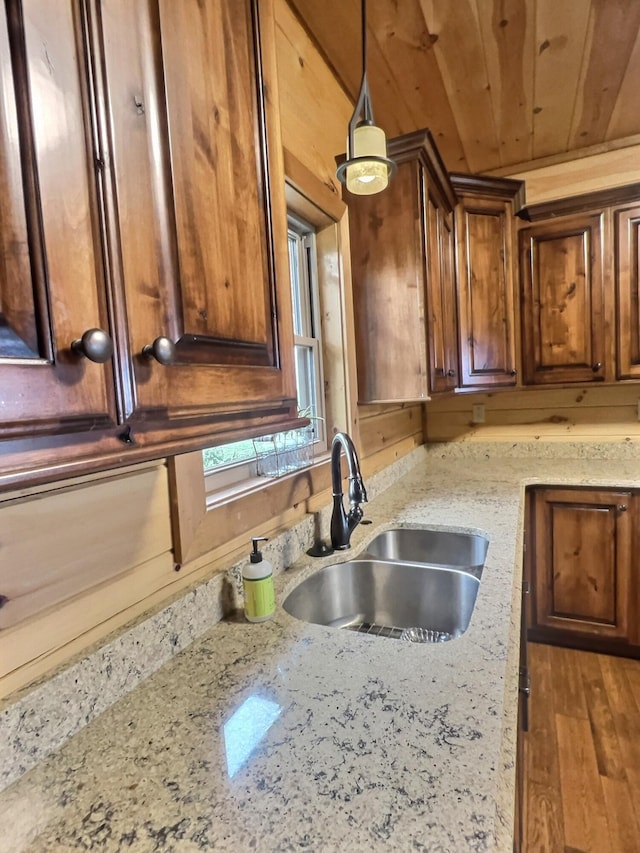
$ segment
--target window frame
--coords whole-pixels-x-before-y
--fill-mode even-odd
[[[296,237],[298,248],[298,260],[299,280],[297,289],[301,305],[301,335],[296,330],[296,313],[294,309],[294,347],[306,348],[311,351],[315,367],[313,372],[314,386],[312,395],[317,404],[314,412],[310,415],[314,428],[314,454],[321,453],[327,450],[326,423],[326,409],[324,373],[324,364],[326,353],[323,343],[318,266],[318,260],[316,248],[316,227],[295,213],[290,211],[287,216],[289,225],[288,234]]]
[[[295,355],[297,393],[301,391],[298,373],[297,351],[302,349],[310,351],[313,366],[309,394],[313,402],[310,416],[314,430],[313,457],[321,456],[327,450],[323,363],[322,331],[315,237],[316,227],[292,211],[287,210],[288,240],[295,241],[295,265],[291,263],[292,247],[288,245],[294,329],[293,339]],[[205,490],[210,501],[227,500],[235,492],[241,494],[254,489],[266,479],[258,474],[258,460],[256,454],[242,461],[225,463],[209,469],[204,466]],[[295,266],[295,287],[291,266]],[[308,416],[302,410],[301,417]]]

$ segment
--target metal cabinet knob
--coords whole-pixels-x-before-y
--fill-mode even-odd
[[[142,355],[148,358],[155,358],[161,364],[167,366],[174,363],[176,354],[176,345],[172,340],[165,336],[159,336],[154,340],[152,344],[145,345],[142,350]]]
[[[452,377],[456,375],[456,373],[455,369],[451,368],[447,371],[447,376]]]
[[[595,373],[602,369],[602,362],[598,362],[592,365],[592,371]]]
[[[113,343],[109,334],[98,328],[93,328],[85,331],[80,339],[73,340],[70,347],[73,352],[83,356],[93,362],[102,364],[110,360],[113,354]]]
[[[510,375],[512,376],[516,376],[517,374],[517,368],[516,370],[515,368],[510,370]]]
[[[620,512],[626,512],[628,508],[627,505],[623,504],[617,506],[617,510]]]

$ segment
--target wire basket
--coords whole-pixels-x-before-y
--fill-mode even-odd
[[[253,440],[257,463],[257,472],[259,476],[277,478],[310,465],[313,460],[313,451],[314,433],[312,425],[302,428],[260,437]]]

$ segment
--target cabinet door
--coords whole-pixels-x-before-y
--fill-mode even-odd
[[[126,357],[134,367],[124,392],[127,419],[157,417],[174,422],[239,411],[254,412],[295,405],[292,327],[287,258],[286,210],[274,70],[273,19],[270,3],[250,0],[138,0],[105,0],[92,6],[97,34],[103,38],[105,68],[103,132],[113,151],[112,170],[105,185],[118,216],[114,226],[122,253],[113,257],[116,276],[124,283],[123,308],[126,312],[128,336]],[[160,336],[176,343],[175,363],[167,365],[141,355]]]
[[[0,264],[0,429],[3,440],[108,427],[116,422],[111,360],[97,364],[71,349],[71,344],[92,328],[109,329],[94,186],[95,166],[90,129],[86,121],[87,99],[78,4],[64,0],[54,3],[43,0],[9,0],[0,11]]]
[[[630,493],[615,491],[546,489],[535,494],[535,626],[596,637],[626,639],[632,630],[630,615],[633,611],[631,576],[631,557],[632,509]]]
[[[596,213],[559,221],[550,220],[522,230],[520,236],[523,360],[524,381],[529,384],[603,381],[608,375],[605,354],[605,335],[602,248],[602,214]]]
[[[425,300],[425,256],[422,165],[416,160],[409,160],[400,164],[396,175],[385,192],[372,196],[357,196],[344,192],[348,200],[358,369],[359,402],[374,402],[428,399],[428,387]]]
[[[640,379],[640,205],[617,211],[615,219],[617,257],[616,280],[618,308],[617,315],[617,379]]]
[[[435,393],[454,389],[458,383],[457,323],[455,298],[453,217],[436,194],[426,185],[424,189],[426,220],[425,226],[427,237],[427,321],[430,391]]]
[[[460,348],[461,387],[470,388],[477,387],[512,386],[517,382],[513,263],[514,250],[513,237],[513,207],[511,202],[495,199],[463,196],[456,211],[457,249],[458,253],[458,313]]]

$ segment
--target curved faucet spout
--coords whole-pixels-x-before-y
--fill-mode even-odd
[[[331,451],[331,468],[332,478],[333,508],[331,520],[331,539],[332,547],[336,550],[342,550],[350,547],[350,537],[352,532],[364,516],[360,504],[367,501],[367,495],[360,471],[358,457],[352,440],[347,433],[337,433],[333,439]],[[344,509],[342,488],[341,457],[342,450],[344,452],[349,472],[349,493],[350,509],[348,515]]]

